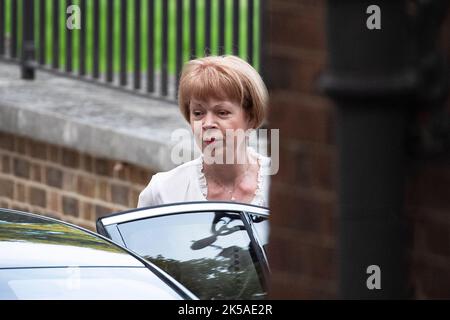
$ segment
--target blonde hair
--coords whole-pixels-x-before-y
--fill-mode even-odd
[[[248,63],[240,58],[235,56],[228,55],[226,56],[210,56],[188,61],[183,68],[180,80],[178,95],[178,101],[180,110],[187,121],[190,122],[190,110],[189,105],[192,98],[205,101],[209,98],[225,99],[240,103],[250,120],[253,128],[257,128],[261,126],[265,118],[268,101],[268,94],[267,89],[261,77],[255,69]]]

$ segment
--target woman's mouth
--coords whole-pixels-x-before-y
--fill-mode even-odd
[[[215,142],[216,139],[215,138],[211,138],[207,140],[204,140],[204,143],[207,145],[209,145]]]

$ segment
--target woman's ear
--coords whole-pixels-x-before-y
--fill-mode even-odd
[[[247,129],[255,129],[255,119],[253,115],[249,113],[246,113],[247,123]]]

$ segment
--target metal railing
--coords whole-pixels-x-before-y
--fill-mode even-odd
[[[62,75],[99,84],[110,86],[138,94],[172,101],[176,99],[179,76],[184,62],[199,56],[230,54],[238,55],[246,60],[261,72],[261,56],[264,31],[263,14],[265,0],[0,0],[0,60],[16,62],[22,64],[22,78],[34,79],[34,69],[50,71]],[[69,29],[66,24],[69,18],[76,22],[78,17],[71,11],[66,9],[75,4],[79,10],[79,28]]]

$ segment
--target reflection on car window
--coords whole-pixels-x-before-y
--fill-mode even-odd
[[[189,289],[201,299],[261,299],[265,297],[265,293],[260,281],[261,274],[257,271],[261,269],[251,246],[249,236],[239,215],[234,213],[214,212],[201,212],[199,213],[189,213],[150,218],[143,220],[130,222],[119,225],[119,229],[124,239],[126,246],[157,265],[170,274]]]
[[[6,242],[35,243],[51,245],[62,245],[78,247],[91,248],[97,250],[102,250],[110,252],[123,253],[122,250],[99,238],[86,232],[80,230],[55,221],[40,218],[16,213],[0,211],[0,242]]]

